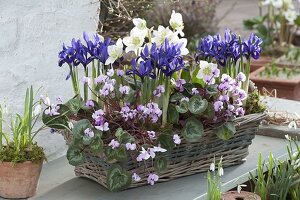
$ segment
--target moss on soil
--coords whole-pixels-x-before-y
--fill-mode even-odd
[[[0,149],[0,161],[5,162],[10,162],[19,163],[27,161],[38,161],[47,159],[45,157],[45,156],[43,148],[38,146],[35,142],[33,145],[27,146],[22,147],[17,153],[15,146],[13,145],[9,145],[5,146],[4,145],[2,149]]]

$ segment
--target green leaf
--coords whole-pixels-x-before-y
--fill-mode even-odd
[[[82,143],[85,145],[90,145],[93,140],[93,139],[94,138],[90,137],[83,135],[82,139]]]
[[[185,139],[190,142],[194,142],[199,141],[199,139],[203,136],[204,132],[204,128],[202,123],[200,121],[193,117],[192,117],[188,119],[187,119],[186,123],[183,129],[182,130],[182,134]]]
[[[127,161],[128,159],[127,153],[126,149],[124,145],[121,145],[121,146],[117,148],[115,153],[114,158],[119,161]]]
[[[187,80],[185,81],[188,82],[192,79],[191,78],[189,71],[185,70],[182,70],[181,73],[181,79]]]
[[[135,94],[136,96],[136,91],[134,89],[130,88],[129,94],[125,95],[124,99],[126,103],[127,102],[130,103],[134,102],[135,99],[136,101]]]
[[[173,104],[169,104],[168,111],[168,117],[167,115],[168,122],[170,122],[172,124],[177,124],[179,119],[179,114],[177,110],[176,109],[175,105]]]
[[[78,112],[80,109],[85,107],[84,101],[83,103],[79,98],[72,98],[74,99],[70,99],[65,105],[69,108],[70,113],[74,114],[78,113]]]
[[[298,15],[294,22],[297,26],[300,26],[300,15]]]
[[[104,149],[106,150],[104,151],[107,158],[106,161],[109,162],[110,162],[116,159],[115,158],[116,151],[110,147],[108,147]]]
[[[262,24],[260,24],[256,27],[258,32],[258,33],[265,37],[269,36],[268,35],[268,30],[266,26]]]
[[[159,157],[161,158],[156,158],[155,160],[154,167],[157,172],[160,173],[167,169],[167,159],[164,157]]]
[[[177,104],[176,107],[175,107],[178,112],[180,113],[184,113],[188,112],[188,101],[184,100],[182,101],[180,101],[180,105],[178,106]]]
[[[42,118],[43,123],[47,126],[51,128],[60,129],[66,129],[64,128],[68,127],[68,118],[65,116],[68,114],[69,108],[66,106],[62,104],[58,106],[60,106],[60,110],[59,108],[58,113],[60,113],[60,115],[50,116],[45,114],[45,110],[43,113]],[[50,107],[46,108],[47,109]]]
[[[107,177],[107,186],[110,191],[115,192],[121,191],[127,188],[131,183],[132,178],[130,173],[123,169],[118,165],[114,165],[108,170]]]
[[[89,149],[93,152],[92,153],[96,155],[102,152],[103,150],[103,148],[104,144],[102,140],[99,136],[95,136],[93,141],[92,142],[89,147],[91,148]]]
[[[212,96],[216,95],[218,93],[218,89],[216,85],[208,85],[206,89],[207,93],[211,95]]]
[[[216,133],[219,138],[223,140],[227,140],[231,138],[236,133],[236,129],[234,123],[232,122],[227,122],[221,125],[221,126],[216,128]]]
[[[204,82],[203,79],[198,79],[197,76],[198,73],[200,68],[198,67],[193,71],[192,76],[192,83],[195,84],[199,84],[203,87],[204,86]]]
[[[191,97],[188,103],[188,107],[189,111],[193,114],[199,114],[203,113],[206,109],[208,105],[208,103],[206,99],[203,99],[199,96],[195,96]]]
[[[191,83],[187,83],[183,85],[183,86],[187,92],[191,95],[193,94],[192,89],[196,87]]]
[[[88,128],[92,128],[92,126],[90,122],[88,121],[90,120],[85,119],[81,119],[83,120],[80,120],[75,123],[74,124],[74,128],[73,126],[72,132],[74,136],[75,137],[80,138],[84,136],[84,131]]]
[[[172,150],[175,146],[173,139],[173,136],[169,134],[163,133],[164,134],[160,134],[157,140],[160,144],[162,148],[167,149],[167,151],[168,151]]]
[[[181,93],[177,93],[173,94],[170,98],[170,102],[174,103],[180,101],[183,97],[184,99],[184,95]]]
[[[67,158],[69,162],[69,164],[75,166],[83,164],[85,160],[85,158],[84,154],[83,154],[81,149],[75,146],[71,145],[70,145],[67,151]]]
[[[205,117],[207,117],[207,118],[212,120],[213,119],[215,115],[215,111],[212,103],[208,103],[207,109],[206,109],[204,113]]]
[[[118,128],[115,134],[115,135],[120,143],[130,143],[135,141],[133,140],[135,140],[133,136],[131,136],[128,132],[123,130],[122,128]]]

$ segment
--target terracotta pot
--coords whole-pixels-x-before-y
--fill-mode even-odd
[[[253,72],[269,63],[272,63],[272,59],[271,57],[263,56],[261,57],[257,60],[254,60],[251,64],[250,68],[250,72]]]
[[[34,196],[36,192],[37,186],[41,171],[42,167],[43,161],[31,162],[32,161],[27,161],[22,163],[0,162],[0,196],[6,198],[26,198]]]
[[[261,200],[261,197],[260,197],[256,194],[250,192],[242,191],[239,193],[236,191],[229,191],[225,193],[222,196],[222,200]]]
[[[276,89],[276,93],[278,98],[284,98],[294,100],[300,100],[300,80],[299,76],[291,78],[292,79],[273,79],[265,77],[260,77],[259,73],[266,69],[263,67],[255,71],[250,74],[250,78],[255,84],[262,93],[264,88],[269,92],[275,89]]]

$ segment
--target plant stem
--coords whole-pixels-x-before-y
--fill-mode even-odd
[[[163,95],[163,105],[162,122],[162,127],[164,127],[166,125],[167,121],[167,114],[169,101],[170,93],[170,77],[167,77],[166,75],[165,80],[165,91]]]
[[[0,151],[2,148],[2,144],[3,140],[2,137],[3,131],[2,133],[3,129],[2,131],[3,127],[2,129],[2,123],[3,117],[2,108],[0,104]]]
[[[88,99],[88,83],[84,83],[84,101],[86,102]],[[88,77],[89,73],[88,72],[88,68],[86,68],[85,71],[85,76]]]

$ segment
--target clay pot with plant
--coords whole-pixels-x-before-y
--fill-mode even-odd
[[[43,163],[45,156],[43,148],[37,145],[37,144],[34,140],[37,133],[41,131],[46,126],[35,128],[40,115],[41,107],[41,102],[34,100],[34,92],[31,86],[26,92],[23,115],[19,114],[12,116],[6,116],[5,107],[4,105],[0,106],[0,197],[9,198],[27,198],[35,195]],[[10,118],[10,123],[6,123],[6,118]],[[3,125],[7,124],[7,126]]]
[[[297,67],[278,64],[271,64],[261,68],[255,71],[250,74],[250,78],[255,84],[262,93],[268,92],[274,96],[281,98],[285,98],[295,100],[300,100],[300,69]]]

